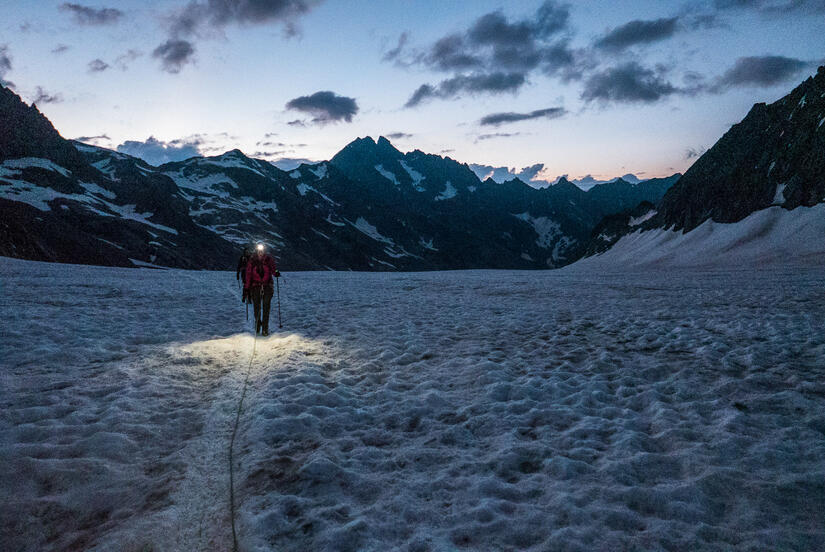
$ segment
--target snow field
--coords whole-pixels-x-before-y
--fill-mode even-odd
[[[689,232],[660,229],[639,231],[623,236],[608,250],[603,253],[582,259],[571,265],[570,269],[585,272],[621,269],[639,269],[643,267],[662,270],[672,268],[702,267],[706,269],[735,269],[739,267],[769,267],[789,264],[815,266],[825,266],[825,202],[809,207],[799,207],[789,210],[776,206],[757,211],[737,223],[719,223],[709,219]],[[775,202],[784,203],[784,183],[777,186]]]
[[[821,268],[805,269],[585,274],[570,270],[546,272],[477,271],[399,274],[289,273],[281,286],[285,331],[258,341],[235,450],[239,539],[242,550],[815,550],[825,536],[825,275]],[[227,445],[252,347],[232,274],[78,267],[4,260],[0,264],[4,321],[0,375],[0,491],[12,500],[0,519],[0,539],[21,550],[222,550],[229,544]]]

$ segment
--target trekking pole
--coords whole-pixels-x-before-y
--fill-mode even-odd
[[[277,296],[278,306],[279,329],[282,328],[281,311],[280,302],[279,283],[280,277],[275,277],[276,283]]]

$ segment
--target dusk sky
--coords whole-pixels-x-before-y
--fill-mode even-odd
[[[715,0],[687,2],[648,0],[602,2],[506,1],[228,0],[169,0],[66,2],[0,0],[0,77],[28,102],[35,101],[63,136],[146,157],[152,163],[200,154],[214,155],[236,147],[253,157],[276,161],[282,158],[326,160],[357,136],[387,136],[402,152],[417,149],[471,163],[513,168],[526,179],[554,181],[558,176],[609,178],[632,172],[643,179],[683,171],[757,102],[773,102],[813,72],[825,57],[825,0]]]

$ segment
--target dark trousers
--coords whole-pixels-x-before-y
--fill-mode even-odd
[[[254,310],[254,315],[256,322],[261,321],[264,329],[268,330],[268,325],[270,313],[271,300],[274,292],[273,285],[262,286],[253,287],[249,290],[252,301]]]

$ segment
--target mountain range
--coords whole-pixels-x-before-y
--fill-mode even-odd
[[[235,150],[213,157],[196,157],[155,167],[123,153],[64,139],[34,105],[28,106],[8,88],[0,88],[0,255],[37,260],[120,266],[157,266],[222,270],[234,266],[242,246],[258,240],[271,245],[284,270],[434,270],[480,268],[553,268],[571,263],[585,253],[598,221],[645,201],[657,205],[680,175],[632,184],[621,179],[585,191],[563,178],[554,185],[537,190],[517,178],[503,183],[479,179],[467,164],[418,150],[402,154],[385,137],[355,139],[327,162],[304,164],[288,172]]]

